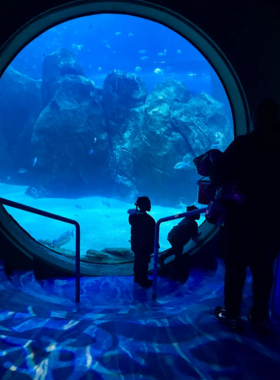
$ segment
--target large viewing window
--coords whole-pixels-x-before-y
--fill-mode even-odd
[[[108,248],[123,252],[130,248],[130,228],[127,210],[133,208],[138,196],[148,196],[152,204],[151,214],[155,219],[185,211],[188,205],[197,205],[197,174],[192,161],[197,156],[214,147],[224,151],[234,138],[233,120],[230,105],[225,91],[215,71],[201,53],[184,38],[170,29],[156,22],[133,16],[117,14],[100,14],[74,19],[60,24],[43,33],[24,48],[11,63],[0,80],[0,136],[1,144],[0,181],[1,197],[19,202],[77,220],[81,226],[81,253],[83,257]],[[9,208],[9,213],[36,239],[56,250],[73,249],[72,231],[67,229],[63,223],[37,223],[38,217]],[[177,221],[162,224],[160,246],[162,251],[170,247],[166,237]]]

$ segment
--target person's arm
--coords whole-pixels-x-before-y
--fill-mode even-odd
[[[217,184],[217,185],[221,185],[228,181],[235,180],[238,172],[241,160],[242,147],[240,143],[243,141],[238,138],[232,142],[225,151],[222,155],[220,159],[219,159],[212,165],[209,176],[211,181]]]

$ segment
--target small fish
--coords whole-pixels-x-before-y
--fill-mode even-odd
[[[154,73],[158,74],[162,74],[163,72],[163,70],[159,68],[156,68],[154,71]]]
[[[184,209],[182,210],[186,210],[187,206],[186,204],[182,203],[180,199],[179,198],[179,203],[180,201],[179,206],[180,206]]]
[[[94,152],[93,148],[92,150],[91,148],[88,152],[89,155],[92,155]]]
[[[82,206],[78,204],[76,204],[75,207],[79,209],[82,209]]]
[[[133,33],[129,33],[128,37],[133,37],[134,36]]]
[[[103,69],[100,67],[99,66],[98,71],[101,71]]]
[[[33,167],[34,167],[37,162],[37,157],[34,158]]]
[[[139,59],[143,60],[146,60],[150,57],[146,56],[144,56]]]
[[[147,53],[146,50],[140,50],[139,52],[140,54],[144,54]]]
[[[97,140],[97,139],[95,136],[94,141],[95,144]]]
[[[92,65],[87,66],[90,68],[92,68]]]
[[[9,181],[11,177],[9,175],[7,178],[7,181]]]
[[[121,32],[116,32],[115,34],[116,36],[121,35]]]
[[[116,51],[113,51],[113,54],[116,54]]]
[[[177,163],[174,167],[174,169],[187,169],[185,168],[190,167],[190,162],[186,163],[188,162],[181,162]]]
[[[163,64],[166,62],[164,61],[159,62],[162,64]]]
[[[81,50],[83,46],[82,44],[80,45],[74,44],[70,45],[73,46],[71,47],[77,50]]]
[[[108,43],[108,41],[107,40],[103,40],[100,42],[104,43]]]
[[[178,48],[177,52],[180,56],[182,53],[183,52],[179,49]]]
[[[108,44],[107,43],[106,48],[110,49],[110,45]]]
[[[161,52],[156,55],[160,56],[165,56],[167,51],[166,48],[162,54]]]
[[[212,144],[211,147],[211,149],[220,149],[220,145],[216,144]]]
[[[92,24],[91,25],[90,23],[89,28],[92,28]]]
[[[106,201],[102,201],[102,205],[105,205],[110,208],[111,206],[109,202],[105,200]]]
[[[62,234],[56,239],[55,238],[52,242],[52,246],[55,247],[60,247],[60,246],[65,244],[74,236],[73,231],[68,231]]]
[[[18,171],[19,174],[22,174],[27,172],[29,170],[22,168],[21,167]]]
[[[139,72],[140,71],[142,70],[140,66],[136,66],[135,71]]]

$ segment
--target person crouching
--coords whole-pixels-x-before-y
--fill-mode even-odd
[[[147,287],[152,286],[152,280],[148,279],[148,266],[150,261],[150,257],[154,250],[155,229],[156,223],[155,221],[147,212],[151,211],[151,203],[148,197],[143,196],[138,198],[135,204],[136,208],[128,210],[129,216],[129,222],[131,226],[131,249],[134,253],[135,257],[134,266],[134,282],[138,283],[140,286]]]
[[[199,242],[198,225],[196,221],[200,219],[200,214],[187,217],[181,220],[177,226],[173,227],[171,231],[169,232],[167,240],[169,241],[172,247],[172,252],[175,256],[173,267],[170,278],[173,280],[180,280],[189,276],[189,265],[188,261],[189,257],[185,258],[184,263],[182,260],[183,248],[191,239],[197,243]],[[194,206],[188,206],[186,210],[188,212],[193,211],[199,209]]]

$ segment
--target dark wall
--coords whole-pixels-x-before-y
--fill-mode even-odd
[[[274,97],[280,99],[279,89],[280,81],[280,2],[267,0],[263,1],[251,0],[217,0],[213,1],[203,0],[188,1],[184,0],[153,0],[153,3],[167,7],[176,12],[181,14],[199,27],[213,40],[229,59],[241,81],[248,99],[250,108],[265,97]],[[4,43],[6,39],[25,23],[38,14],[58,5],[67,3],[66,0],[11,0],[1,2],[0,9],[0,46]]]

